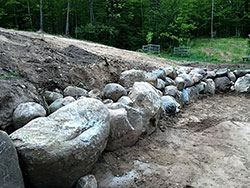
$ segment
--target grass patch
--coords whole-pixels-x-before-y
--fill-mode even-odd
[[[163,51],[160,55],[160,57],[173,60],[182,61],[204,62],[208,62],[217,64],[221,63],[238,64],[242,63],[242,57],[247,56],[249,52],[247,41],[247,39],[239,38],[221,38],[210,40],[212,39],[206,39],[202,38],[204,39],[195,39],[190,42],[191,52],[190,50],[191,53],[189,57],[181,57],[175,56],[171,53],[168,53]]]
[[[20,76],[18,72],[14,71],[11,70],[9,73],[3,74],[3,76],[1,76],[5,79],[8,79],[18,77]]]

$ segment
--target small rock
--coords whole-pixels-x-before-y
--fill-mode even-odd
[[[63,98],[63,95],[59,93],[50,91],[45,91],[44,94],[43,94],[47,103],[50,104],[57,100],[58,99]]]
[[[13,122],[15,129],[18,129],[26,124],[30,121],[38,117],[45,117],[46,115],[46,110],[40,104],[33,102],[28,102],[26,103],[22,103],[14,110],[13,117]]]
[[[132,69],[132,70],[125,71],[121,73],[120,80],[119,79],[120,84],[126,88],[128,88],[132,87],[135,82],[145,81],[146,76],[146,72],[145,71]]]
[[[181,91],[182,90],[185,88],[185,80],[181,77],[176,77],[175,82],[178,89],[179,90]]]
[[[76,101],[73,97],[69,96],[68,96],[64,98],[60,98],[53,102],[49,107],[49,112],[52,113],[56,111],[62,107],[67,105],[71,103]]]
[[[128,147],[133,145],[136,143],[143,131],[143,123],[142,114],[140,111],[128,106],[123,105],[119,103],[115,103],[113,104],[108,106],[110,117],[110,133],[107,145],[105,150],[112,151],[122,148],[120,147]]]
[[[8,135],[4,132],[0,130],[0,187],[3,188],[24,188],[24,184],[21,170],[19,164],[17,153],[15,147],[12,142]]]
[[[94,89],[90,91],[89,90],[88,95],[89,97],[97,99],[101,99],[103,95],[102,96],[102,92],[98,89]]]
[[[108,99],[111,99],[116,102],[120,97],[127,95],[127,92],[125,88],[119,84],[113,83],[109,83],[111,84],[107,84],[104,89],[104,97]]]
[[[235,90],[240,93],[249,93],[250,91],[250,74],[246,74],[245,76],[238,78],[236,82],[235,83]]]
[[[127,96],[122,96],[118,101],[118,102],[128,106],[133,106],[133,103],[131,99]]]
[[[164,95],[168,95],[174,97],[174,99],[177,95],[179,91],[178,90],[176,86],[167,86],[164,91]]]
[[[161,79],[157,79],[156,88],[162,91],[164,90],[165,86],[165,81],[164,81]]]
[[[161,96],[162,103],[162,107],[164,110],[164,112],[170,115],[174,115],[176,112],[177,107],[176,104],[177,103],[175,99],[173,97],[169,96],[163,96],[162,98]]]
[[[169,67],[168,67],[164,69],[166,74],[166,76],[171,77],[169,78],[175,79],[177,76],[177,72],[175,68],[171,66]]]
[[[228,72],[227,77],[233,82],[235,82],[237,78],[236,77],[233,72]]]
[[[82,96],[87,96],[88,92],[88,91],[82,88],[71,86],[69,86],[65,88],[64,91],[64,96],[71,96],[75,98],[78,98]]]
[[[195,86],[197,89],[199,93],[204,93],[205,91],[206,86],[207,88],[207,83],[205,82],[201,82],[195,85]]]
[[[228,77],[218,77],[220,78],[215,78],[215,81],[214,79],[216,89],[218,89],[220,91],[225,91],[230,90],[231,84],[232,86],[231,82]]]
[[[185,87],[189,87],[194,85],[194,81],[191,77],[190,75],[186,74],[181,74],[177,77],[180,77],[184,79],[185,83]]]
[[[215,82],[211,79],[206,79],[205,81],[206,85],[204,93],[208,93],[214,95],[215,93],[215,88],[216,90],[215,86]]]
[[[94,175],[86,175],[88,176],[81,177],[78,181],[76,187],[77,188],[97,188],[97,183],[96,179]]]
[[[157,78],[164,80],[165,80],[166,77],[166,73],[164,69],[159,69],[155,70],[151,73],[157,76]]]
[[[166,77],[165,80],[165,85],[167,86],[172,85],[176,85],[175,81],[168,77]]]
[[[228,72],[228,69],[226,68],[222,69],[219,69],[216,73],[217,78],[218,77],[227,76]]]

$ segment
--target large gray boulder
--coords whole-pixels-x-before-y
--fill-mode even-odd
[[[172,85],[176,85],[175,81],[172,79],[168,77],[166,77],[165,80],[165,85],[167,86]]]
[[[207,71],[207,76],[206,77],[207,79],[212,78],[212,79],[216,77],[216,72],[214,71]]]
[[[176,86],[167,86],[164,91],[164,95],[168,95],[174,97],[175,98],[178,94],[179,91],[178,90]]]
[[[185,80],[181,77],[176,77],[175,82],[178,89],[179,90],[181,91],[182,90],[185,88]]]
[[[14,111],[13,116],[13,122],[15,129],[18,129],[26,124],[30,121],[36,118],[41,117],[45,117],[46,115],[46,110],[40,104],[33,102],[29,102],[25,103],[21,103]]]
[[[227,75],[228,78],[233,82],[235,82],[237,78],[236,77],[234,73],[229,71]]]
[[[105,148],[109,134],[110,129],[109,120],[109,114],[108,110],[103,103],[96,99],[88,98],[83,97],[77,101],[61,108],[49,116],[35,119],[13,133],[10,136],[19,154],[20,160],[23,162],[21,166],[25,177],[30,187],[35,188],[68,188],[73,186],[79,178],[89,173],[100,155]]]
[[[143,131],[143,123],[142,114],[140,111],[128,106],[120,104],[121,103],[115,103],[113,104],[108,106],[109,111],[110,115],[110,133],[108,141],[106,148],[106,150],[113,151],[122,147],[126,147],[134,145],[136,143]]]
[[[107,84],[104,89],[104,97],[108,99],[111,99],[116,102],[120,97],[127,95],[127,92],[125,88],[119,84],[115,83],[109,83],[111,84]]]
[[[233,72],[237,78],[240,77],[247,75],[245,74],[250,74],[250,69],[246,70],[236,70]]]
[[[0,187],[3,188],[24,188],[24,184],[21,170],[19,164],[17,153],[15,147],[12,142],[8,135],[4,132],[0,130]]]
[[[133,106],[133,101],[127,96],[122,96],[117,102],[121,103],[128,106]]]
[[[165,81],[164,81],[161,79],[157,79],[156,88],[162,91],[164,90],[166,84]]]
[[[184,79],[185,83],[185,87],[189,87],[194,85],[194,81],[190,75],[183,73],[185,74],[181,74],[177,77],[180,77]]]
[[[164,69],[166,74],[166,76],[171,77],[169,78],[175,79],[177,76],[177,72],[175,68],[171,66],[168,67]]]
[[[195,86],[197,89],[199,93],[204,93],[205,91],[206,86],[207,88],[207,83],[202,81],[201,82],[195,85]]]
[[[177,103],[175,99],[171,96],[163,96],[161,97],[162,103],[162,107],[165,113],[166,113],[170,115],[174,115],[176,112],[177,107]]]
[[[236,82],[235,83],[235,90],[240,93],[249,93],[250,91],[250,74],[246,74],[245,76],[238,78]]]
[[[164,69],[160,68],[160,69],[155,70],[151,73],[157,76],[157,78],[164,80],[165,80],[166,76],[166,73]]]
[[[63,98],[63,95],[61,93],[49,91],[45,91],[43,94],[43,96],[44,96],[47,103],[50,104],[57,100],[58,99]]]
[[[216,88],[215,85],[215,81],[214,83],[213,79],[206,79],[205,81],[206,85],[205,88],[204,93],[206,93],[214,95],[215,93]]]
[[[73,97],[69,96],[68,96],[64,98],[60,98],[53,102],[49,107],[49,112],[52,113],[56,111],[62,107],[67,105],[71,103],[76,101]]]
[[[71,96],[75,98],[78,98],[82,96],[86,96],[88,95],[88,91],[82,88],[77,87],[73,86],[69,86],[65,88],[63,92],[64,94],[64,96]]]
[[[157,90],[148,83],[144,82],[136,82],[133,87],[129,95],[129,96],[133,102],[133,107],[139,110],[143,113],[144,131],[145,133],[150,134],[156,130],[158,122],[158,118],[160,114],[161,104],[161,97],[158,93]]]
[[[121,73],[119,83],[120,81],[120,84],[126,88],[128,88],[132,87],[135,82],[145,81],[146,77],[146,73],[145,71],[132,69],[132,70],[125,71]]]
[[[188,91],[189,99],[194,101],[198,99],[199,97],[199,90],[194,86],[186,88],[187,93]]]
[[[95,188],[99,187],[97,185],[97,181],[94,175],[86,175],[88,176],[81,177],[78,181],[76,187],[77,188]]]
[[[223,68],[225,69],[220,69],[216,71],[216,76],[219,77],[227,76],[228,72],[229,72],[227,68]]]
[[[231,84],[232,86],[231,82],[228,77],[224,76],[226,77],[222,77],[216,78],[214,80],[216,89],[220,91],[225,91],[230,90]]]

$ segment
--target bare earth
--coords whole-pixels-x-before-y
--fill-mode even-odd
[[[166,118],[160,122],[160,129],[149,137],[142,139],[134,146],[130,148],[123,148],[117,151],[104,153],[98,164],[93,172],[96,176],[99,183],[99,188],[185,188],[191,187],[200,188],[245,188],[250,187],[250,114],[249,108],[250,104],[250,100],[242,96],[232,96],[219,95],[202,99],[187,107],[176,118]]]

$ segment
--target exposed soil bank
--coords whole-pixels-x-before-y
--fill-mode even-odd
[[[150,187],[161,188],[172,187],[176,188],[191,187],[209,187],[213,188],[232,187],[250,187],[250,161],[249,157],[250,149],[250,113],[249,108],[250,104],[250,100],[242,96],[217,95],[212,97],[202,99],[190,105],[174,118],[167,118],[160,121],[160,129],[149,137],[141,140],[134,146],[130,148],[123,148],[115,152],[105,152],[94,170],[94,174],[96,175],[100,188],[141,188]]]

